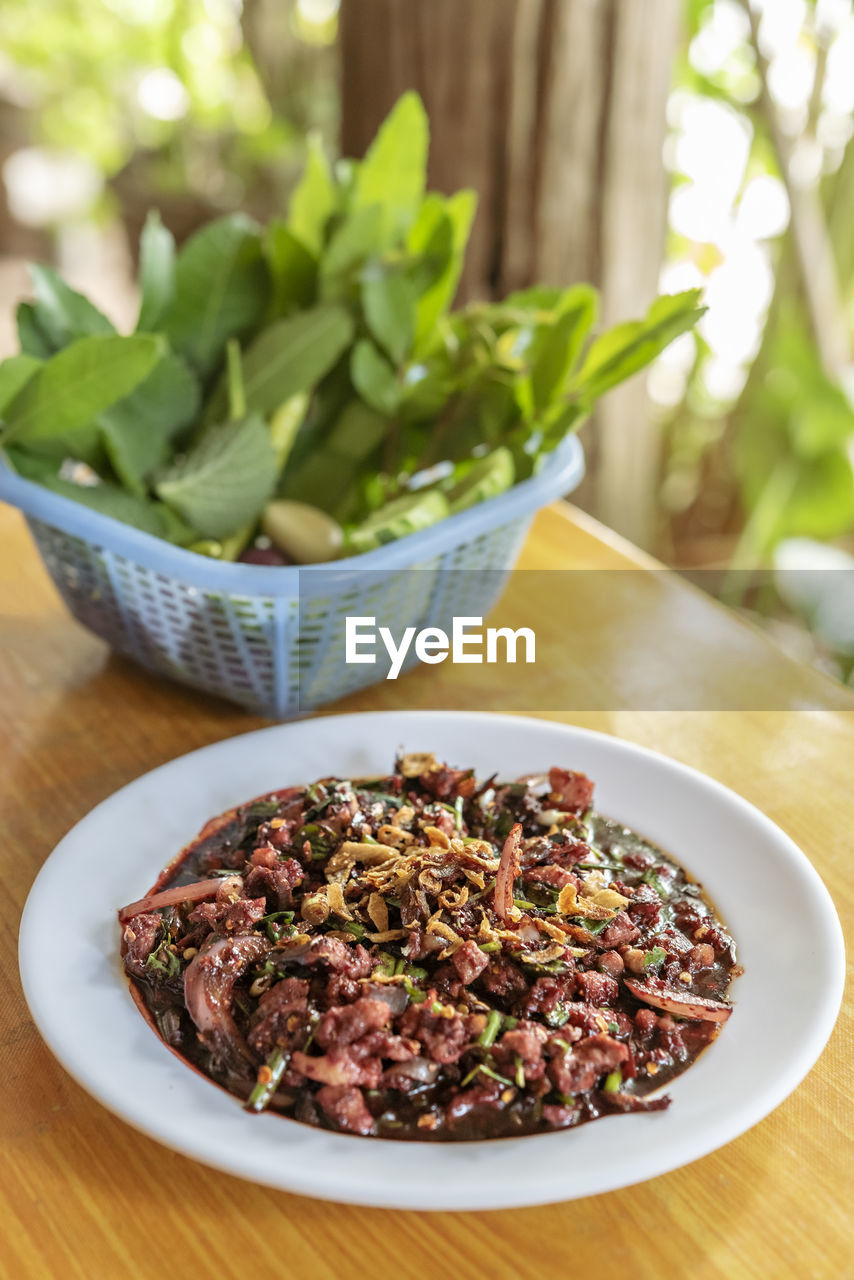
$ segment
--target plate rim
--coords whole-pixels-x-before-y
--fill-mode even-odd
[[[663,752],[611,733],[542,717],[484,711],[390,710],[323,715],[266,726],[220,739],[177,756],[137,776],[100,801],[66,832],[42,864],[29,890],[20,920],[18,946],[20,978],[29,1012],[45,1044],[64,1070],[98,1103],[139,1132],[193,1160],[226,1173],[293,1194],[370,1207],[430,1210],[493,1210],[560,1202],[636,1185],[685,1166],[725,1146],[766,1118],[797,1088],[821,1056],[835,1027],[844,993],[846,957],[843,932],[833,900],[816,867],[787,833],[757,806],[716,778]],[[38,943],[29,925],[54,870],[68,856],[79,828],[144,782],[157,784],[161,776],[190,759],[234,750],[247,740],[297,733],[304,727],[328,724],[330,733],[343,722],[437,722],[457,720],[525,725],[559,738],[565,734],[581,742],[591,739],[626,756],[650,759],[694,780],[754,823],[758,821],[786,859],[811,885],[814,905],[821,911],[827,930],[825,941],[834,972],[823,981],[822,998],[814,1008],[814,1026],[808,1040],[800,1042],[755,1104],[722,1112],[718,1135],[708,1134],[708,1141],[687,1143],[690,1154],[675,1152],[673,1142],[648,1156],[645,1171],[636,1176],[598,1177],[584,1191],[568,1192],[528,1177],[522,1186],[513,1185],[505,1197],[493,1190],[479,1196],[475,1186],[463,1205],[456,1194],[446,1200],[437,1186],[432,1202],[425,1205],[422,1190],[407,1196],[406,1187],[398,1183],[391,1203],[387,1193],[355,1187],[320,1161],[316,1169],[309,1163],[300,1168],[298,1177],[282,1176],[282,1167],[267,1175],[234,1150],[227,1159],[164,1131],[153,1119],[137,1114],[138,1109],[117,1104],[80,1066],[46,1013],[31,957]],[[522,1141],[514,1138],[451,1144],[420,1144],[370,1138],[371,1148],[451,1150],[463,1148],[495,1149],[498,1143]],[[566,1138],[565,1131],[526,1137],[528,1142]],[[362,1146],[367,1140],[336,1133],[334,1138]],[[288,1123],[287,1117],[264,1117],[274,1123]],[[125,984],[124,973],[116,967],[120,983]],[[231,1095],[213,1084],[227,1099]],[[623,1124],[638,1117],[624,1117]]]

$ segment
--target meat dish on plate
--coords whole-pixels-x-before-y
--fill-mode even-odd
[[[692,1064],[731,1013],[728,990],[738,971],[734,943],[698,885],[679,864],[643,837],[594,811],[592,781],[563,767],[508,783],[447,766],[428,753],[401,754],[391,775],[372,779],[331,778],[271,793],[213,819],[160,876],[149,894],[119,911],[125,967],[136,1003],[172,1051],[239,1098],[250,1112],[276,1111],[302,1122],[353,1134],[420,1140],[469,1140],[545,1132],[620,1113],[663,1110],[670,1102],[658,1089]]]

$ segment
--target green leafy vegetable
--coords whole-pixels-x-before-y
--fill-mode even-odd
[[[280,317],[311,305],[315,297],[317,280],[317,261],[285,221],[281,219],[273,219],[268,226],[264,238],[264,252],[270,272],[272,287],[271,311],[274,317]]]
[[[301,179],[291,196],[288,223],[293,236],[305,246],[312,254],[319,255],[323,248],[326,225],[339,206],[339,194],[320,140],[316,134],[308,137],[306,165]]]
[[[16,324],[21,353],[40,359],[47,359],[59,349],[50,336],[41,326],[37,309],[34,303],[21,302],[16,309]]]
[[[125,396],[145,378],[154,366],[161,348],[159,340],[152,336],[104,336],[81,337],[49,360],[30,378],[4,411],[5,428],[4,441],[23,444],[37,452],[61,456],[66,452],[74,453],[74,434],[89,427],[96,417]]]
[[[580,285],[566,291],[555,320],[539,329],[531,351],[531,382],[534,407],[539,411],[546,409],[563,390],[568,376],[595,320],[597,305],[596,292],[590,286]]]
[[[148,213],[140,240],[140,280],[141,302],[136,331],[150,332],[156,329],[172,303],[175,286],[175,247],[173,235],[163,226],[159,212],[154,209]]]
[[[599,337],[591,346],[576,379],[576,390],[587,401],[594,399],[646,366],[675,338],[692,327],[706,310],[700,304],[701,291],[694,289],[680,294],[662,296],[652,304],[645,319],[621,324]]]
[[[414,222],[425,187],[429,128],[424,106],[416,93],[407,91],[398,101],[381,127],[358,168],[355,180],[353,200],[354,208],[378,207],[384,210],[387,234],[392,238],[404,231]]]
[[[375,272],[362,281],[361,300],[366,321],[372,335],[396,365],[401,364],[410,351],[414,335],[415,305],[415,291],[411,282],[402,274],[395,272],[385,273]]]
[[[355,387],[367,404],[380,413],[391,415],[395,413],[400,403],[400,388],[393,368],[372,343],[363,338],[353,349],[350,365],[351,376]]]
[[[476,193],[470,190],[463,190],[447,199],[429,193],[425,198],[421,213],[428,212],[413,227],[409,242],[410,251],[423,254],[429,261],[433,255],[439,255],[445,260],[434,281],[421,296],[417,304],[415,350],[417,354],[424,354],[435,346],[437,338],[436,327],[441,317],[451,305],[458,286],[463,266],[465,250],[476,211],[477,199]],[[447,243],[447,252],[442,252]]]
[[[272,413],[293,396],[314,387],[334,365],[348,347],[353,335],[353,322],[345,309],[334,305],[324,305],[283,319],[268,327],[248,348],[243,358],[243,376],[248,410],[264,415]]]
[[[52,346],[58,350],[76,338],[90,335],[115,333],[114,326],[86,297],[70,288],[53,268],[33,264],[30,268],[36,298],[35,312],[39,326],[43,332],[49,336]]]
[[[184,355],[203,377],[209,375],[222,357],[227,339],[246,333],[257,323],[266,308],[269,294],[269,278],[263,257],[260,231],[253,220],[240,213],[214,221],[195,233],[182,248],[176,260],[174,276],[174,300],[164,317],[163,327],[175,351]]]
[[[253,415],[238,423],[226,423],[209,430],[195,448],[166,472],[154,487],[157,495],[205,537],[226,537],[257,517],[272,494],[276,479],[275,456],[268,430],[260,417]]]
[[[656,300],[645,318],[594,336],[598,296],[590,286],[532,286],[495,303],[474,303],[451,312],[476,206],[474,192],[426,193],[428,123],[419,97],[408,92],[397,103],[362,160],[329,163],[316,137],[308,143],[305,168],[286,212],[263,228],[241,213],[218,218],[197,231],[178,251],[156,211],[149,214],[140,240],[140,308],[135,336],[120,337],[99,310],[48,267],[33,269],[35,299],[16,310],[21,354],[0,365],[0,412],[5,458],[21,474],[140,529],[226,561],[240,557],[262,532],[291,559],[359,554],[407,536],[498,495],[537,472],[547,454],[582,423],[599,396],[646,365],[701,314],[697,291]],[[825,529],[854,509],[854,471],[843,450],[851,410],[824,395],[800,406],[772,479],[775,511],[783,494],[790,525],[815,528],[813,489],[834,494]],[[795,481],[790,477],[789,452],[808,460]],[[89,472],[65,468],[68,459],[87,463]]]
[[[145,494],[148,479],[156,468],[168,461],[171,442],[194,421],[200,405],[200,390],[197,380],[181,358],[166,354],[157,363],[149,375],[126,397],[101,414],[99,420],[104,446],[115,472],[127,489],[136,494]]]
[[[46,477],[41,482],[48,488],[64,497],[72,499],[101,513],[157,537],[182,545],[192,541],[194,535],[192,530],[165,505],[129,493],[115,485],[104,482],[93,485],[76,484],[57,477]]]
[[[5,408],[23,388],[41,366],[41,360],[33,356],[20,354],[4,361],[0,366],[0,416]]]

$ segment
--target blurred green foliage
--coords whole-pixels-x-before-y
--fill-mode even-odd
[[[745,353],[740,381],[729,396],[717,390],[706,375],[714,356],[701,329],[682,393],[666,412],[668,449],[663,496],[672,520],[674,551],[687,559],[704,556],[704,538],[721,552],[727,547],[735,565],[743,569],[768,560],[775,547],[787,538],[843,539],[854,532],[854,415],[849,390],[824,370],[808,320],[790,224],[763,240],[761,248],[773,272],[773,290],[763,313],[755,347]],[[677,69],[676,90],[697,102],[714,102],[738,119],[749,138],[749,152],[730,216],[736,221],[747,186],[758,176],[781,178],[780,165],[745,12],[734,0],[684,0],[686,36]],[[829,46],[848,20],[839,8],[837,32],[821,26],[813,5],[801,11],[779,1],[792,12],[794,54],[811,65],[813,82],[799,108],[779,108],[790,143],[800,155],[816,157],[821,176],[805,182],[815,188],[837,266],[839,291],[849,320],[849,343],[854,334],[854,156],[843,112],[836,111],[832,129],[821,129],[834,111],[824,91]],[[717,243],[693,239],[670,226],[667,256],[672,262],[691,263],[711,285],[732,246],[726,243],[732,224]],[[717,61],[699,46],[715,22],[730,32],[730,49]],[[674,188],[690,181],[674,161]]]
[[[300,18],[293,0],[283,0],[276,10],[276,53],[285,67],[287,91],[272,101],[251,51],[253,21],[261,6],[249,0],[243,6],[233,0],[3,0],[0,9],[0,94],[22,108],[32,142],[87,157],[107,179],[143,156],[151,195],[164,191],[196,193],[220,207],[235,207],[259,184],[286,185],[302,154],[306,130],[319,126],[331,134],[335,123],[335,89],[332,73],[325,75],[326,92],[318,90],[313,43],[326,44],[334,35],[334,24],[313,28]]]

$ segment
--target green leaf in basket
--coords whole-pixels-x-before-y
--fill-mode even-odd
[[[358,399],[351,399],[344,407],[336,419],[326,442],[328,448],[354,461],[360,462],[367,458],[381,442],[389,427],[389,420]]]
[[[275,218],[269,223],[264,236],[264,250],[272,282],[271,310],[274,317],[280,317],[310,306],[315,298],[317,283],[317,261],[284,220]]]
[[[132,392],[101,415],[99,420],[104,446],[114,470],[124,485],[133,493],[145,494],[146,480],[156,468],[166,462],[170,453],[170,445],[195,418],[200,404],[200,389],[196,377],[180,357],[170,354],[162,357],[149,374]]]
[[[262,253],[261,235],[254,221],[243,214],[233,214],[209,223],[194,234],[181,249],[175,264],[174,299],[162,322],[173,349],[186,357],[202,377],[207,377],[221,360],[227,339],[250,331],[266,310],[269,293],[269,277]]]
[[[368,270],[362,281],[361,290],[362,307],[369,330],[374,338],[384,349],[396,365],[401,364],[410,352],[414,335],[416,295],[414,286],[408,278],[399,272],[388,272],[377,266]]]
[[[563,391],[566,381],[595,320],[598,296],[596,290],[587,285],[576,285],[564,293],[557,303],[557,318],[537,328],[531,348],[531,387],[535,411],[542,411]]]
[[[319,255],[323,247],[326,224],[338,208],[339,196],[322,143],[317,134],[310,134],[307,141],[307,156],[303,174],[290,199],[288,222],[291,232],[312,254]]]
[[[420,97],[411,90],[401,96],[383,123],[356,171],[352,205],[357,210],[379,205],[387,212],[390,233],[393,238],[406,230],[414,221],[425,189],[429,130],[427,115]]]
[[[433,525],[446,517],[449,513],[448,501],[439,490],[425,490],[419,493],[404,495],[373,512],[358,526],[349,531],[348,544],[351,551],[356,554],[368,551]]]
[[[21,302],[16,309],[16,326],[21,353],[41,359],[47,359],[59,349],[42,327],[35,304],[30,302]]]
[[[11,446],[2,450],[3,457],[16,473],[26,479],[42,483],[49,477],[57,477],[63,460],[58,458],[47,458],[37,455],[29,454],[24,450]]]
[[[7,358],[0,365],[0,416],[7,406],[41,366],[42,360],[24,353]]]
[[[320,290],[322,298],[333,299],[346,293],[350,277],[367,259],[380,255],[389,243],[386,211],[380,204],[353,210],[334,232],[320,263]]]
[[[35,314],[40,330],[47,335],[54,349],[59,350],[77,338],[93,335],[115,334],[115,329],[111,322],[84,296],[69,287],[52,267],[31,264],[30,268],[36,299],[35,304]]]
[[[352,341],[353,321],[341,306],[326,304],[282,319],[263,330],[242,355],[242,371],[247,410],[266,416],[274,412],[294,395],[311,389],[334,365]],[[207,421],[215,421],[226,417],[228,402],[226,386],[222,379],[206,410]]]
[[[163,224],[158,210],[149,210],[140,239],[140,281],[141,301],[136,331],[150,332],[156,329],[173,300],[175,280],[175,243],[172,234]]]
[[[393,368],[372,343],[366,340],[360,340],[353,349],[350,364],[351,375],[354,386],[367,404],[382,414],[393,415],[397,410],[400,400],[400,389]]]
[[[129,493],[115,485],[104,482],[93,485],[78,484],[56,477],[44,476],[40,482],[51,491],[80,503],[105,515],[160,538],[182,545],[191,542],[196,535],[179,517],[160,502]]]
[[[228,536],[257,518],[273,491],[277,474],[277,459],[267,428],[259,417],[252,415],[238,423],[226,423],[208,430],[194,449],[165,473],[155,486],[157,494],[204,537],[220,538]]]
[[[427,352],[435,345],[438,334],[437,325],[440,318],[449,308],[455,296],[463,266],[465,251],[478,201],[474,191],[463,190],[446,199],[431,192],[424,199],[416,222],[411,229],[408,242],[410,252],[425,256],[429,262],[438,258],[441,265],[433,281],[418,300],[416,316],[415,351],[420,354]]]
[[[108,408],[129,394],[151,371],[160,354],[161,340],[148,334],[129,337],[116,335],[98,335],[78,339],[48,360],[29,380],[6,408],[4,442],[24,445],[30,450],[51,456],[84,456],[76,447],[92,434],[94,420]]]
[[[659,297],[651,306],[644,319],[620,324],[600,336],[589,348],[581,368],[573,380],[573,392],[589,403],[646,366],[678,336],[692,327],[706,310],[700,305],[701,291],[696,289],[677,294]]]
[[[450,514],[454,514],[502,493],[511,487],[515,478],[515,470],[512,452],[503,446],[476,460],[466,470],[461,478],[453,487],[448,494]]]

